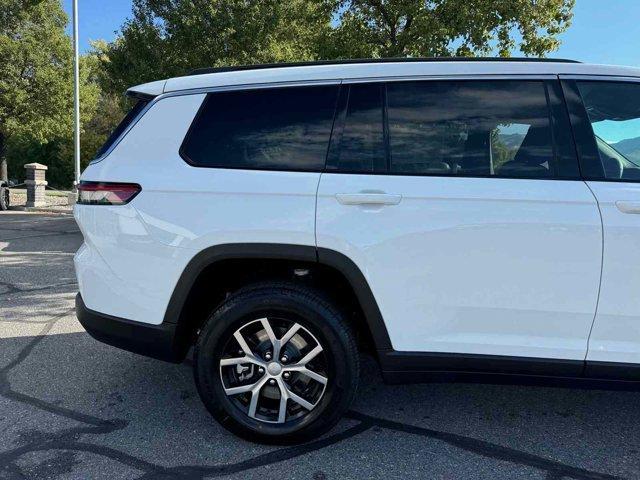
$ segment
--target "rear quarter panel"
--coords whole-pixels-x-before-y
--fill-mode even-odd
[[[311,172],[286,172],[199,168],[188,165],[179,155],[179,148],[193,118],[204,99],[204,93],[159,99],[106,158],[89,166],[82,175],[82,181],[134,182],[142,186],[142,192],[127,205],[110,207],[78,205],[74,212],[85,237],[85,244],[76,256],[76,266],[82,295],[88,308],[127,319],[157,324],[162,322],[170,297],[184,268],[197,253],[211,246],[232,243],[277,243],[315,246],[315,198],[320,174]]]

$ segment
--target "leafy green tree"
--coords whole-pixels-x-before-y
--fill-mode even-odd
[[[73,104],[72,49],[70,39],[65,32],[68,19],[62,8],[60,0],[0,0],[0,176],[7,180],[7,157],[9,153],[13,177],[22,177],[22,163],[39,160],[50,167],[50,174],[67,162],[73,172],[73,149],[68,153],[69,158],[54,153],[65,151],[64,144],[71,143],[73,120]],[[98,59],[88,56],[81,60],[81,118],[86,121],[94,115],[99,91],[95,73],[101,64]]]
[[[421,56],[482,55],[497,54],[508,57],[517,47],[525,55],[543,56],[558,47],[558,35],[570,25],[574,0],[290,0],[263,0],[259,2],[242,0],[134,0],[134,17],[124,24],[117,41],[95,45],[95,49],[105,67],[104,86],[109,92],[121,92],[133,84],[184,74],[197,67],[287,61],[344,58]]]
[[[6,180],[7,170],[5,154],[8,140],[13,136],[28,135],[42,143],[70,127],[70,118],[65,113],[70,110],[69,97],[71,77],[71,46],[64,30],[67,19],[58,0],[0,0],[0,176]]]
[[[331,34],[330,50],[326,52],[328,56],[344,58],[353,57],[391,57],[469,56],[497,54],[508,57],[517,46],[524,55],[543,56],[559,46],[558,36],[570,25],[575,0],[342,0],[339,7],[337,24]]]
[[[264,62],[300,60],[317,58],[318,50],[330,28],[331,16],[338,1],[280,0],[247,1],[243,0],[133,0],[133,18],[123,25],[118,39],[111,44],[98,43],[94,45],[95,51],[103,60],[106,74],[103,78],[105,87],[111,92],[122,92],[131,85],[185,73],[194,68]]]
[[[65,123],[64,127],[47,136],[45,140],[33,136],[30,131],[24,130],[13,135],[7,140],[6,156],[11,177],[23,181],[25,172],[23,166],[27,162],[36,162],[46,164],[49,168],[47,172],[47,180],[53,188],[68,189],[74,180],[74,146],[72,132],[72,83],[66,89],[68,100],[65,107],[67,110],[61,116]],[[99,60],[93,55],[84,55],[80,57],[81,101],[81,167],[85,167],[123,115],[123,107],[120,102],[120,97],[102,93],[98,85],[98,78],[101,72]]]

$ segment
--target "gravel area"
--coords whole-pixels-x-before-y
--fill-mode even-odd
[[[53,191],[47,191],[46,199],[47,204],[44,208],[54,211],[60,210],[61,211],[69,211],[73,208],[68,204],[67,192]],[[27,198],[26,191],[27,190],[11,188],[10,191],[10,205],[12,209],[22,209],[25,207]]]

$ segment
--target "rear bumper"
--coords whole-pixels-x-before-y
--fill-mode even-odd
[[[185,355],[185,349],[176,342],[176,324],[165,323],[154,325],[132,321],[93,311],[86,307],[79,292],[76,297],[76,315],[79,321],[88,333],[97,340],[110,345],[142,355],[175,363],[181,362]]]

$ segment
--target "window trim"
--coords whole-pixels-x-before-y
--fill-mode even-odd
[[[340,147],[343,139],[344,129],[351,90],[350,86],[346,86],[341,85],[338,98],[329,144],[323,172],[339,171],[339,161]]]
[[[638,84],[640,85],[640,78],[634,77],[581,75],[560,75],[560,81],[569,113],[570,121],[583,180],[612,183],[628,183],[635,184],[640,183],[640,179],[620,179],[606,178],[604,168],[598,151],[594,132],[583,100],[577,84],[578,81],[589,82]]]
[[[390,77],[345,78],[337,79],[319,79],[281,82],[270,82],[202,87],[189,89],[177,90],[161,94],[153,99],[140,114],[138,118],[131,124],[130,129],[134,127],[138,120],[151,108],[158,102],[164,99],[178,96],[197,95],[226,91],[230,91],[254,89],[281,88],[300,86],[325,85],[347,85],[361,83],[388,83],[402,81],[488,80],[516,80],[551,81],[555,82],[574,79],[585,80],[618,81],[640,83],[640,78],[631,76],[589,75],[570,74],[566,75],[550,74],[529,74],[470,74],[448,75],[418,75]],[[342,172],[328,168],[331,159],[329,155],[323,173],[346,174],[416,176],[440,176],[466,178],[501,178],[515,180],[554,180],[568,181],[585,180],[585,177],[554,177],[542,179],[538,177],[504,177],[492,175],[483,176],[479,175],[472,176],[431,174],[427,175],[385,172]],[[340,115],[336,113],[329,150],[331,153],[333,139],[336,131],[336,122],[341,122]],[[111,151],[107,151],[104,156],[93,160],[89,163],[97,163],[107,156]],[[563,91],[563,97],[559,99],[564,107],[568,107]],[[128,132],[128,129],[113,146],[114,149],[119,142]],[[572,134],[575,150],[578,146],[574,135]],[[580,156],[578,152],[575,160],[579,162]],[[225,168],[223,167],[198,167],[202,168]],[[569,121],[569,125],[573,126],[573,122]]]
[[[323,173],[357,174],[355,175],[368,174],[386,174],[389,169],[389,162],[390,154],[388,144],[388,131],[386,127],[386,86],[385,82],[358,82],[356,83],[346,83],[341,86],[342,93],[339,105],[340,112],[336,117],[338,123],[334,124],[329,150]],[[340,159],[341,147],[347,122],[347,115],[351,98],[351,87],[358,84],[365,85],[379,85],[378,90],[380,97],[380,101],[383,126],[382,139],[382,152],[385,157],[374,159],[371,170],[340,170]],[[334,138],[333,133],[335,133],[337,128],[338,131]]]
[[[568,128],[569,119],[559,119],[552,100],[559,102],[562,108],[563,99],[558,97],[560,89],[558,75],[461,75],[459,76],[399,77],[368,81],[364,79],[350,80],[343,80],[343,86],[373,83],[383,83],[383,116],[384,122],[383,126],[386,158],[386,170],[362,171],[340,171],[337,163],[328,164],[324,173],[362,175],[377,175],[419,177],[466,178],[483,178],[517,180],[582,181],[578,159],[573,145],[562,146],[557,144],[558,130],[564,122]],[[402,82],[457,81],[489,81],[487,80],[508,81],[537,81],[541,83],[544,89],[550,128],[553,154],[557,165],[562,161],[567,162],[571,155],[576,167],[576,175],[552,176],[545,179],[538,176],[515,176],[473,174],[392,172],[390,168],[391,162],[391,155],[388,131],[387,96],[387,90],[386,86],[390,83]],[[333,137],[330,147],[330,157],[338,157],[333,150],[340,145],[333,144]],[[338,127],[340,137],[342,135],[345,125],[343,116]],[[332,133],[336,133],[335,125]],[[572,154],[567,150],[572,149]],[[555,89],[550,87],[556,85]]]
[[[558,79],[554,81],[545,82],[548,101],[550,120],[554,145],[554,153],[558,159],[557,166],[563,165],[567,168],[570,162],[576,179],[582,179],[582,172],[576,147],[575,138],[571,126],[571,122],[564,95],[561,83]],[[558,138],[566,136],[566,142],[559,142]]]
[[[264,84],[257,84],[251,85],[249,89],[244,86],[233,86],[217,87],[213,90],[205,89],[205,97],[202,102],[192,120],[179,148],[178,153],[182,160],[190,166],[195,168],[233,170],[254,171],[279,172],[323,173],[326,170],[327,160],[331,147],[335,124],[340,105],[341,93],[341,81],[311,81],[307,82],[295,82]],[[269,168],[262,166],[258,167],[246,166],[214,166],[195,163],[185,152],[185,146],[193,132],[196,123],[202,114],[211,98],[217,93],[236,92],[241,92],[253,90],[269,90],[277,88],[287,89],[292,88],[308,87],[310,88],[318,86],[336,86],[336,97],[333,109],[333,114],[331,118],[331,125],[323,162],[319,168],[309,169],[286,168],[280,167]],[[259,85],[268,85],[263,87]]]

